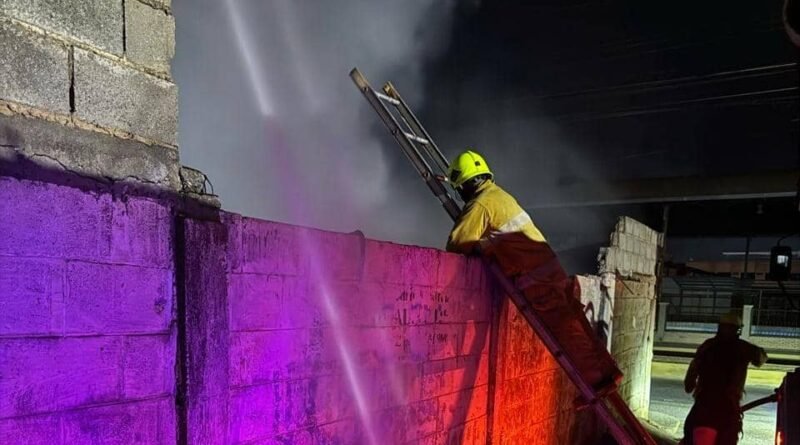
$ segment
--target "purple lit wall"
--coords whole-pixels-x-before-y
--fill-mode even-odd
[[[172,220],[169,209],[152,200],[84,192],[74,188],[0,177],[0,444],[176,444],[176,429],[174,401],[175,369],[174,289],[171,234]]]
[[[0,177],[0,444],[179,444],[285,444],[484,444],[490,436],[494,443],[571,443],[593,425],[572,411],[573,390],[553,360],[513,307],[497,305],[496,354],[492,354],[492,287],[479,262],[439,251],[368,240],[356,234],[333,233],[223,214],[216,221],[178,220],[171,206],[150,198],[117,195],[31,181]]]

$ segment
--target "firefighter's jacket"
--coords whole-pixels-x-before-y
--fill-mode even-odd
[[[528,213],[524,211],[514,198],[491,180],[481,184],[474,196],[465,206],[461,214],[455,223],[448,240],[446,249],[451,252],[467,254],[477,253],[494,258],[508,277],[518,277],[532,273],[537,273],[536,280],[564,280],[566,275],[542,233],[534,224]]]

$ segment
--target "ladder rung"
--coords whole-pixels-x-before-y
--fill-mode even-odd
[[[400,105],[400,101],[384,94],[377,91],[373,91],[377,97],[394,105]]]
[[[407,132],[404,132],[404,134],[408,139],[413,140],[422,144],[426,144],[426,145],[430,142],[426,139]]]

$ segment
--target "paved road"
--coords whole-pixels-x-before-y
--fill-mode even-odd
[[[686,368],[686,364],[671,364],[667,365],[654,363],[651,384],[650,421],[661,427],[667,433],[677,438],[682,437],[683,422],[692,404],[692,399],[690,395],[684,393],[682,379]],[[774,443],[774,437],[776,413],[775,403],[760,406],[747,412],[744,418],[744,435],[739,442],[740,445],[769,445]],[[758,371],[750,370],[744,403],[772,394],[779,381],[771,376],[767,379],[761,378],[764,371]]]

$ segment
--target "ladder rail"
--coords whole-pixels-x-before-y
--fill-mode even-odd
[[[420,134],[429,142],[429,146],[423,148],[434,161],[442,174],[446,177],[449,167],[449,162],[442,153],[430,135],[421,124],[414,113],[411,110],[391,82],[387,82],[384,86],[384,92],[389,96],[399,102],[397,106],[398,110],[414,132],[419,135]]]
[[[653,440],[616,391],[611,394],[601,396],[585,381],[575,365],[546,326],[541,321],[523,293],[504,274],[496,263],[486,260],[484,261],[505,292],[520,311],[584,398],[587,405],[592,406],[620,445],[656,445]],[[351,77],[398,142],[406,155],[445,208],[452,219],[457,219],[460,213],[460,206],[448,192],[432,171],[430,164],[405,133],[397,120],[381,101],[380,96],[386,96],[386,100],[397,108],[405,122],[416,136],[420,135],[431,143],[423,145],[422,150],[445,175],[450,165],[424,128],[393,86],[388,81],[384,88],[384,95],[373,90],[359,70],[355,68],[350,73]],[[615,418],[613,409],[627,426],[632,427],[633,431],[628,430]],[[397,104],[388,99],[397,100]],[[637,442],[637,437],[643,440]]]
[[[350,73],[351,78],[376,112],[377,112],[392,135],[402,148],[404,153],[451,217],[455,219],[459,215],[461,210],[457,203],[453,200],[444,186],[431,172],[431,167],[421,155],[416,147],[402,129],[396,119],[381,101],[366,79],[356,67]]]

